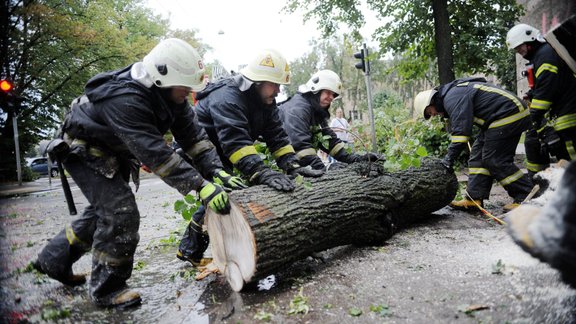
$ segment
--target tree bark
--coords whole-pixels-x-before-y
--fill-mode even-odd
[[[347,169],[328,172],[319,179],[307,179],[292,193],[283,193],[264,186],[256,186],[240,191],[230,193],[232,208],[231,214],[222,216],[209,211],[206,217],[215,265],[225,274],[234,291],[240,291],[244,284],[263,277],[315,252],[343,245],[380,245],[393,235],[398,229],[416,221],[447,205],[455,196],[458,186],[457,180],[453,172],[449,172],[436,160],[426,160],[420,168],[391,173],[384,172],[380,165],[361,163],[352,164]]]
[[[434,22],[435,36],[435,47],[438,60],[438,68],[440,84],[445,84],[455,80],[454,71],[453,49],[451,29],[450,25],[447,0],[433,0],[432,3]]]

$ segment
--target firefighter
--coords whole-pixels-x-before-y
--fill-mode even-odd
[[[263,184],[280,191],[290,192],[294,190],[295,186],[291,177],[298,175],[309,177],[320,177],[324,172],[301,166],[280,120],[275,98],[280,91],[280,85],[290,83],[290,68],[285,58],[275,50],[265,50],[260,53],[245,67],[233,76],[209,84],[204,91],[198,92],[196,110],[200,124],[206,131],[211,141],[217,148],[226,170],[237,169],[252,185]],[[211,260],[202,257],[210,239],[202,231],[204,209],[200,208],[194,215],[181,241],[177,255],[179,259],[190,262],[194,265],[202,265]],[[259,155],[254,145],[257,140],[263,140],[272,154],[278,167],[287,174],[276,171],[266,165]]]
[[[328,122],[330,115],[329,111],[332,101],[339,98],[342,92],[342,83],[338,75],[330,70],[321,70],[312,75],[307,83],[299,86],[298,93],[285,102],[279,105],[281,120],[302,165],[310,165],[313,169],[324,170],[325,166],[321,159],[317,154],[316,146],[327,153],[338,161],[346,163],[351,163],[361,161],[375,161],[383,158],[374,153],[368,153],[364,155],[360,155],[348,152],[346,144],[339,139],[334,131],[329,127]],[[318,140],[320,138],[327,138],[327,146]]]
[[[465,78],[456,80],[435,89],[421,92],[415,97],[414,108],[417,114],[426,119],[436,115],[449,119],[451,128],[451,141],[447,153],[441,163],[451,171],[457,157],[465,148],[472,135],[474,123],[481,129],[471,149],[469,161],[469,176],[467,190],[469,196],[462,200],[449,203],[453,208],[471,211],[483,206],[483,200],[489,198],[493,180],[496,179],[513,199],[513,203],[505,204],[504,209],[508,211],[518,206],[526,197],[533,187],[530,180],[514,163],[515,151],[521,135],[529,126],[529,112],[523,101],[511,93],[487,82],[484,78]]]
[[[525,145],[529,172],[533,174],[548,167],[550,163],[550,154],[560,159],[572,160],[576,159],[576,90],[576,76],[564,61],[545,40],[538,29],[526,24],[518,24],[510,29],[507,34],[506,43],[509,49],[513,49],[524,58],[531,62],[534,73],[534,85],[531,94],[530,114],[532,127],[526,134]]]
[[[36,269],[67,285],[75,286],[85,284],[86,277],[72,273],[72,264],[92,249],[92,268],[89,285],[89,295],[96,305],[103,307],[126,307],[140,304],[140,294],[127,286],[133,267],[134,254],[139,240],[139,213],[134,194],[129,185],[130,175],[137,188],[139,165],[143,163],[164,181],[184,195],[196,190],[204,204],[220,213],[228,213],[230,206],[224,188],[206,179],[218,178],[221,183],[240,181],[225,172],[214,147],[198,123],[195,114],[188,101],[190,93],[204,88],[204,68],[201,57],[193,47],[183,40],[172,38],[160,42],[140,61],[120,70],[98,74],[86,83],[84,95],[74,100],[61,128],[60,136],[69,146],[69,151],[58,157],[90,203],[82,215],[53,238],[42,250],[33,264]],[[198,171],[187,163],[166,144],[163,136],[169,130],[198,167]]]

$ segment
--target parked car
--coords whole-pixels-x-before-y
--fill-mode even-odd
[[[48,174],[52,177],[57,177],[59,174],[58,168],[56,163],[55,162],[51,163],[50,172],[48,170],[48,158],[44,157],[37,157],[29,160],[29,166],[32,170],[33,171],[41,175],[48,175]]]

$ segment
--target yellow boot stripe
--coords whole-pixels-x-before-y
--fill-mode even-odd
[[[468,142],[469,138],[470,138],[469,136],[457,135],[452,135],[451,138],[451,142],[454,143],[464,143]]]
[[[503,186],[509,185],[510,184],[514,182],[523,177],[524,173],[520,170],[518,170],[518,171],[511,175],[499,181],[499,183]]]
[[[72,226],[67,225],[65,229],[66,235],[68,242],[71,246],[74,245],[86,245],[86,243],[79,239],[74,232],[74,230],[70,227]]]
[[[469,174],[482,174],[487,176],[491,176],[491,174],[489,170],[485,168],[469,168]]]

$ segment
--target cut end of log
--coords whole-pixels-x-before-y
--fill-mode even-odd
[[[226,271],[225,275],[227,279],[228,282],[233,290],[237,292],[241,291],[245,283],[240,269],[237,264],[233,262],[229,262],[226,267]]]
[[[241,291],[245,282],[250,282],[256,271],[256,248],[255,239],[251,228],[237,205],[231,200],[231,212],[227,215],[221,215],[207,208],[206,220],[212,248],[213,262],[217,266],[221,273],[225,274],[227,280],[234,291]]]

